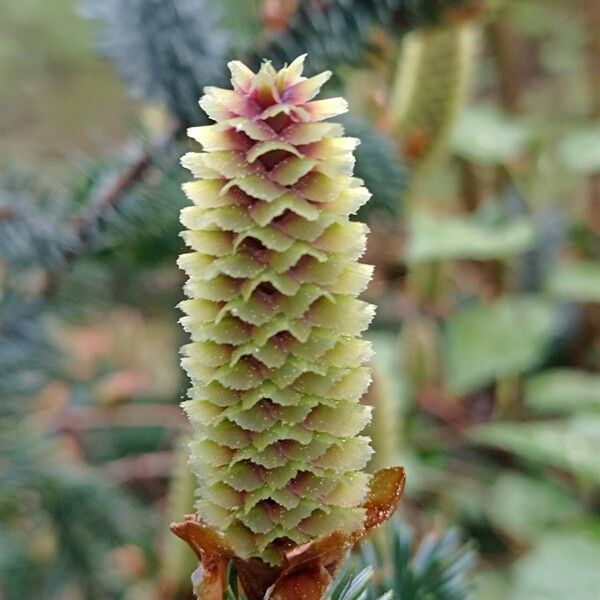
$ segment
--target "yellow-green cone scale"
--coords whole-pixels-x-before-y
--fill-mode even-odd
[[[324,121],[346,111],[346,102],[340,98],[313,100],[331,74],[302,77],[302,56],[278,72],[266,61],[256,75],[240,62],[230,62],[233,90],[207,88],[200,104],[215,124],[191,128],[188,134],[202,146],[202,152],[188,152],[181,162],[196,178],[183,187],[192,204],[182,210],[183,237],[191,252],[181,255],[179,265],[187,274],[182,323],[192,342],[182,348],[182,363],[192,382],[188,400],[182,404],[194,428],[190,464],[199,481],[196,508],[200,520],[221,532],[239,558],[259,557],[272,564],[278,564],[282,542],[303,543],[336,530],[346,534],[361,528],[369,477],[363,470],[372,453],[368,438],[360,435],[370,420],[370,408],[359,403],[370,382],[370,344],[360,337],[372,319],[373,306],[357,298],[371,278],[371,267],[357,262],[365,249],[367,226],[348,219],[370,197],[361,180],[352,176],[357,139],[344,137],[341,125]]]

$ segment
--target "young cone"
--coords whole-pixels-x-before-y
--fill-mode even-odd
[[[327,72],[308,79],[301,76],[304,56],[278,72],[266,61],[256,75],[239,62],[230,62],[233,90],[206,88],[200,105],[217,124],[189,129],[189,135],[202,145],[204,152],[189,152],[181,161],[197,179],[183,186],[193,205],[182,209],[183,237],[192,251],[181,256],[178,264],[189,275],[181,322],[193,341],[182,349],[182,363],[193,383],[184,407],[194,427],[190,464],[200,483],[196,510],[202,522],[218,530],[239,558],[259,557],[270,564],[280,564],[282,547],[300,544],[335,531],[346,535],[361,528],[366,511],[361,505],[368,491],[369,475],[362,471],[372,453],[368,438],[359,435],[370,419],[370,408],[358,402],[371,381],[366,362],[371,354],[370,344],[358,337],[372,319],[374,307],[356,298],[369,282],[372,268],[356,262],[365,249],[366,226],[348,219],[370,196],[360,179],[352,177],[356,139],[344,137],[341,125],[323,121],[348,110],[344,99],[312,100],[331,74]]]
[[[182,161],[197,179],[183,186],[193,205],[182,210],[183,236],[192,252],[181,256],[178,264],[188,273],[182,321],[193,342],[183,348],[182,362],[193,383],[184,406],[194,428],[190,463],[199,480],[197,512],[170,529],[189,544],[201,563],[194,589],[201,600],[218,600],[224,595],[228,562],[234,561],[240,583],[249,600],[321,599],[349,549],[392,514],[402,494],[405,474],[401,468],[384,469],[371,476],[363,471],[372,453],[368,438],[359,434],[369,422],[371,408],[359,402],[370,382],[370,371],[365,365],[371,354],[370,345],[359,337],[373,316],[373,307],[357,298],[370,279],[371,267],[356,262],[365,249],[366,227],[348,219],[370,196],[360,179],[352,177],[356,139],[344,137],[341,125],[322,121],[346,111],[344,99],[313,100],[330,73],[307,79],[301,75],[304,56],[278,72],[266,61],[256,75],[240,62],[230,62],[233,90],[207,88],[200,104],[217,124],[189,129],[189,135],[203,146],[204,152],[186,154]]]

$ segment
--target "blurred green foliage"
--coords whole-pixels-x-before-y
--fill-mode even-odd
[[[178,158],[187,147],[182,128],[204,118],[195,103],[203,85],[223,83],[228,58],[285,62],[307,51],[309,68],[336,70],[328,92],[348,95],[352,110],[345,122],[349,134],[362,138],[356,168],[374,196],[360,215],[373,229],[365,261],[377,267],[367,297],[380,307],[373,331],[376,378],[371,400],[376,408],[373,435],[393,436],[375,442],[408,470],[407,490],[402,511],[415,530],[395,523],[356,554],[332,591],[333,598],[378,598],[391,589],[396,599],[596,599],[598,589],[600,477],[600,154],[597,73],[600,24],[590,1],[498,0],[483,2],[388,0],[167,1],[95,2],[24,0],[0,5],[0,129],[3,135],[0,215],[0,596],[8,598],[190,598],[190,552],[166,533],[166,523],[192,511],[192,483],[177,448],[187,429],[177,405],[187,386],[176,364],[181,336],[174,307],[181,297],[182,279],[174,264],[180,249],[178,213],[184,202]],[[445,528],[452,523],[475,542],[464,548]],[[450,43],[463,25],[470,30],[469,44]],[[477,546],[477,587],[472,590],[473,546]],[[422,112],[399,110],[398,100]]]
[[[0,6],[0,107],[2,113],[2,143],[0,149],[0,165],[36,164],[44,166],[44,172],[39,174],[48,182],[55,173],[65,173],[65,161],[80,152],[98,153],[98,146],[109,140],[114,143],[125,139],[126,120],[133,116],[133,104],[128,102],[116,75],[99,57],[92,46],[91,26],[78,17],[76,0],[57,0],[50,3],[37,0],[21,0],[17,2],[3,2]]]

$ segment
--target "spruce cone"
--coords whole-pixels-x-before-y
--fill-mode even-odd
[[[283,551],[333,532],[350,535],[364,526],[369,477],[363,470],[372,453],[368,438],[359,435],[370,419],[370,408],[358,402],[370,383],[370,370],[364,365],[372,353],[368,342],[359,338],[372,319],[374,307],[357,299],[371,277],[372,267],[357,263],[365,248],[367,226],[348,219],[370,196],[360,179],[352,177],[357,139],[345,137],[340,124],[323,122],[348,110],[344,99],[312,100],[330,76],[329,71],[308,79],[301,76],[304,56],[278,72],[266,61],[256,75],[240,62],[230,62],[233,90],[207,87],[199,104],[217,124],[189,129],[189,134],[205,151],[186,153],[181,162],[197,178],[183,187],[193,205],[182,209],[183,237],[192,251],[179,257],[179,265],[189,275],[181,322],[193,341],[182,348],[182,362],[193,384],[183,405],[194,427],[190,464],[199,481],[197,511],[200,521],[220,532],[227,546],[241,559],[256,557],[269,564],[281,565]]]
[[[477,49],[477,27],[473,22],[467,21],[448,26],[412,31],[404,37],[395,91],[391,100],[392,117],[399,131],[404,137],[404,157],[410,164],[423,166],[433,160],[447,142],[458,113],[462,108],[466,99]]]

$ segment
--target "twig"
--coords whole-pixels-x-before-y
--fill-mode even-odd
[[[45,296],[52,295],[58,286],[61,273],[71,265],[83,252],[93,237],[95,225],[101,221],[103,216],[119,204],[129,190],[143,179],[148,170],[155,164],[156,155],[180,135],[183,129],[181,124],[176,124],[161,138],[149,147],[145,149],[141,149],[129,164],[116,176],[111,184],[99,192],[90,202],[90,211],[85,215],[73,221],[74,236],[76,243],[73,248],[66,252],[60,270],[55,268],[49,272],[43,292]]]
[[[173,459],[173,453],[169,451],[157,451],[133,456],[129,456],[117,459],[104,465],[102,470],[112,482],[118,484],[169,477],[171,472],[171,468]]]
[[[500,93],[503,106],[508,113],[515,114],[519,112],[521,99],[522,71],[520,60],[522,55],[521,43],[511,25],[504,16],[500,16],[489,23],[489,37],[494,55],[500,80]]]
[[[0,220],[11,220],[15,219],[20,216],[19,213],[7,207],[0,207]]]
[[[113,427],[136,427],[159,426],[169,428],[184,428],[187,422],[178,406],[166,404],[137,404],[103,408],[69,408],[52,419],[49,425],[59,431],[65,431],[78,432],[96,428]]]

